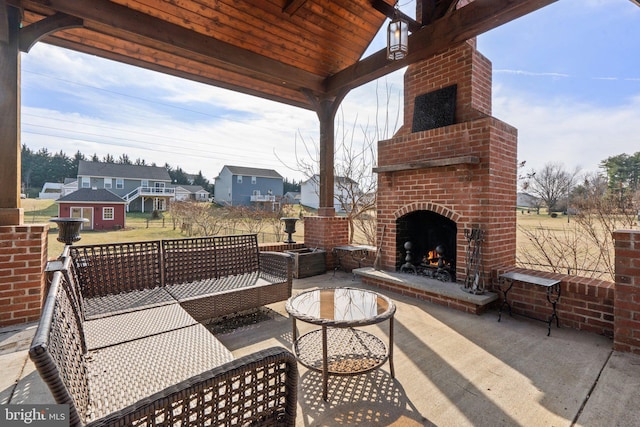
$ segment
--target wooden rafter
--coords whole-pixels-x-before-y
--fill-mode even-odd
[[[401,18],[408,23],[409,31],[414,32],[419,30],[422,25],[418,22],[395,7],[390,5],[382,0],[371,0],[372,7],[390,19],[397,17]]]
[[[95,29],[100,32],[101,26],[109,26],[121,39],[139,42],[141,38],[147,41],[149,45],[185,57],[206,58],[211,61],[237,68],[237,72],[244,72],[254,75],[263,75],[271,81],[278,80],[284,85],[298,86],[321,92],[321,77],[312,74],[270,58],[212,38],[184,27],[176,25],[111,2],[107,0],[91,0],[91,7],[87,7],[85,3],[74,0],[35,0],[34,3],[83,19],[85,27],[90,28],[95,22]]]
[[[388,61],[386,55],[386,49],[381,50],[326,79],[325,84],[327,93],[333,93],[347,88],[351,89],[366,83],[414,63],[428,58],[464,41],[553,3],[558,0],[533,0],[529,1],[509,0],[475,0],[469,4],[446,15],[409,36],[409,54],[404,59],[397,61]]]
[[[62,13],[57,13],[35,23],[21,29],[19,35],[19,47],[21,51],[28,52],[34,44],[42,38],[52,33],[65,29],[82,27],[83,23],[82,19]]]
[[[283,12],[288,14],[291,16],[295,14],[307,1],[308,0],[287,0],[287,2],[283,9]]]

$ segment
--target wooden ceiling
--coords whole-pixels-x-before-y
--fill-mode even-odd
[[[556,0],[424,0],[423,14],[418,19],[423,25],[414,29],[409,41],[410,55],[402,61],[387,61],[384,49],[364,58],[363,54],[386,20],[384,13],[396,0],[50,0],[0,0],[0,20],[6,6],[21,8],[23,19],[20,35],[20,49],[27,52],[35,42],[40,41],[82,52],[253,95],[304,108],[314,109],[318,100],[331,99],[355,87],[443,51],[449,47],[545,6]]]

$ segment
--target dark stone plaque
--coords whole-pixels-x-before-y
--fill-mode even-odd
[[[416,132],[423,131],[445,126],[451,125],[455,123],[455,112],[457,85],[453,85],[425,94],[416,96],[414,103],[414,113],[412,127],[412,132]]]

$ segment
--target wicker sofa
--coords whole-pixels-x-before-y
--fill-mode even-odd
[[[30,349],[30,357],[58,403],[69,404],[71,425],[221,425],[295,425],[297,370],[295,359],[287,349],[274,347],[237,359],[191,313],[211,317],[256,304],[266,304],[283,295],[262,297],[254,288],[269,287],[287,277],[290,295],[291,262],[286,255],[267,256],[263,272],[263,254],[248,254],[253,236],[227,236],[218,238],[178,239],[170,241],[67,247],[62,257],[48,267],[50,283],[39,326]],[[230,265],[234,256],[248,256],[240,261],[245,267],[236,269]],[[198,268],[174,265],[191,260]],[[225,301],[222,306],[214,301],[216,292]],[[189,284],[193,286],[193,295],[186,292]],[[228,294],[239,293],[239,302]],[[196,297],[201,297],[205,303],[198,305]]]

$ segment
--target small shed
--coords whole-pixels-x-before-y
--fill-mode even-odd
[[[107,189],[82,188],[57,200],[59,217],[78,217],[85,218],[89,221],[81,226],[85,230],[111,230],[124,228],[126,219],[125,210],[126,203],[123,199]]]

